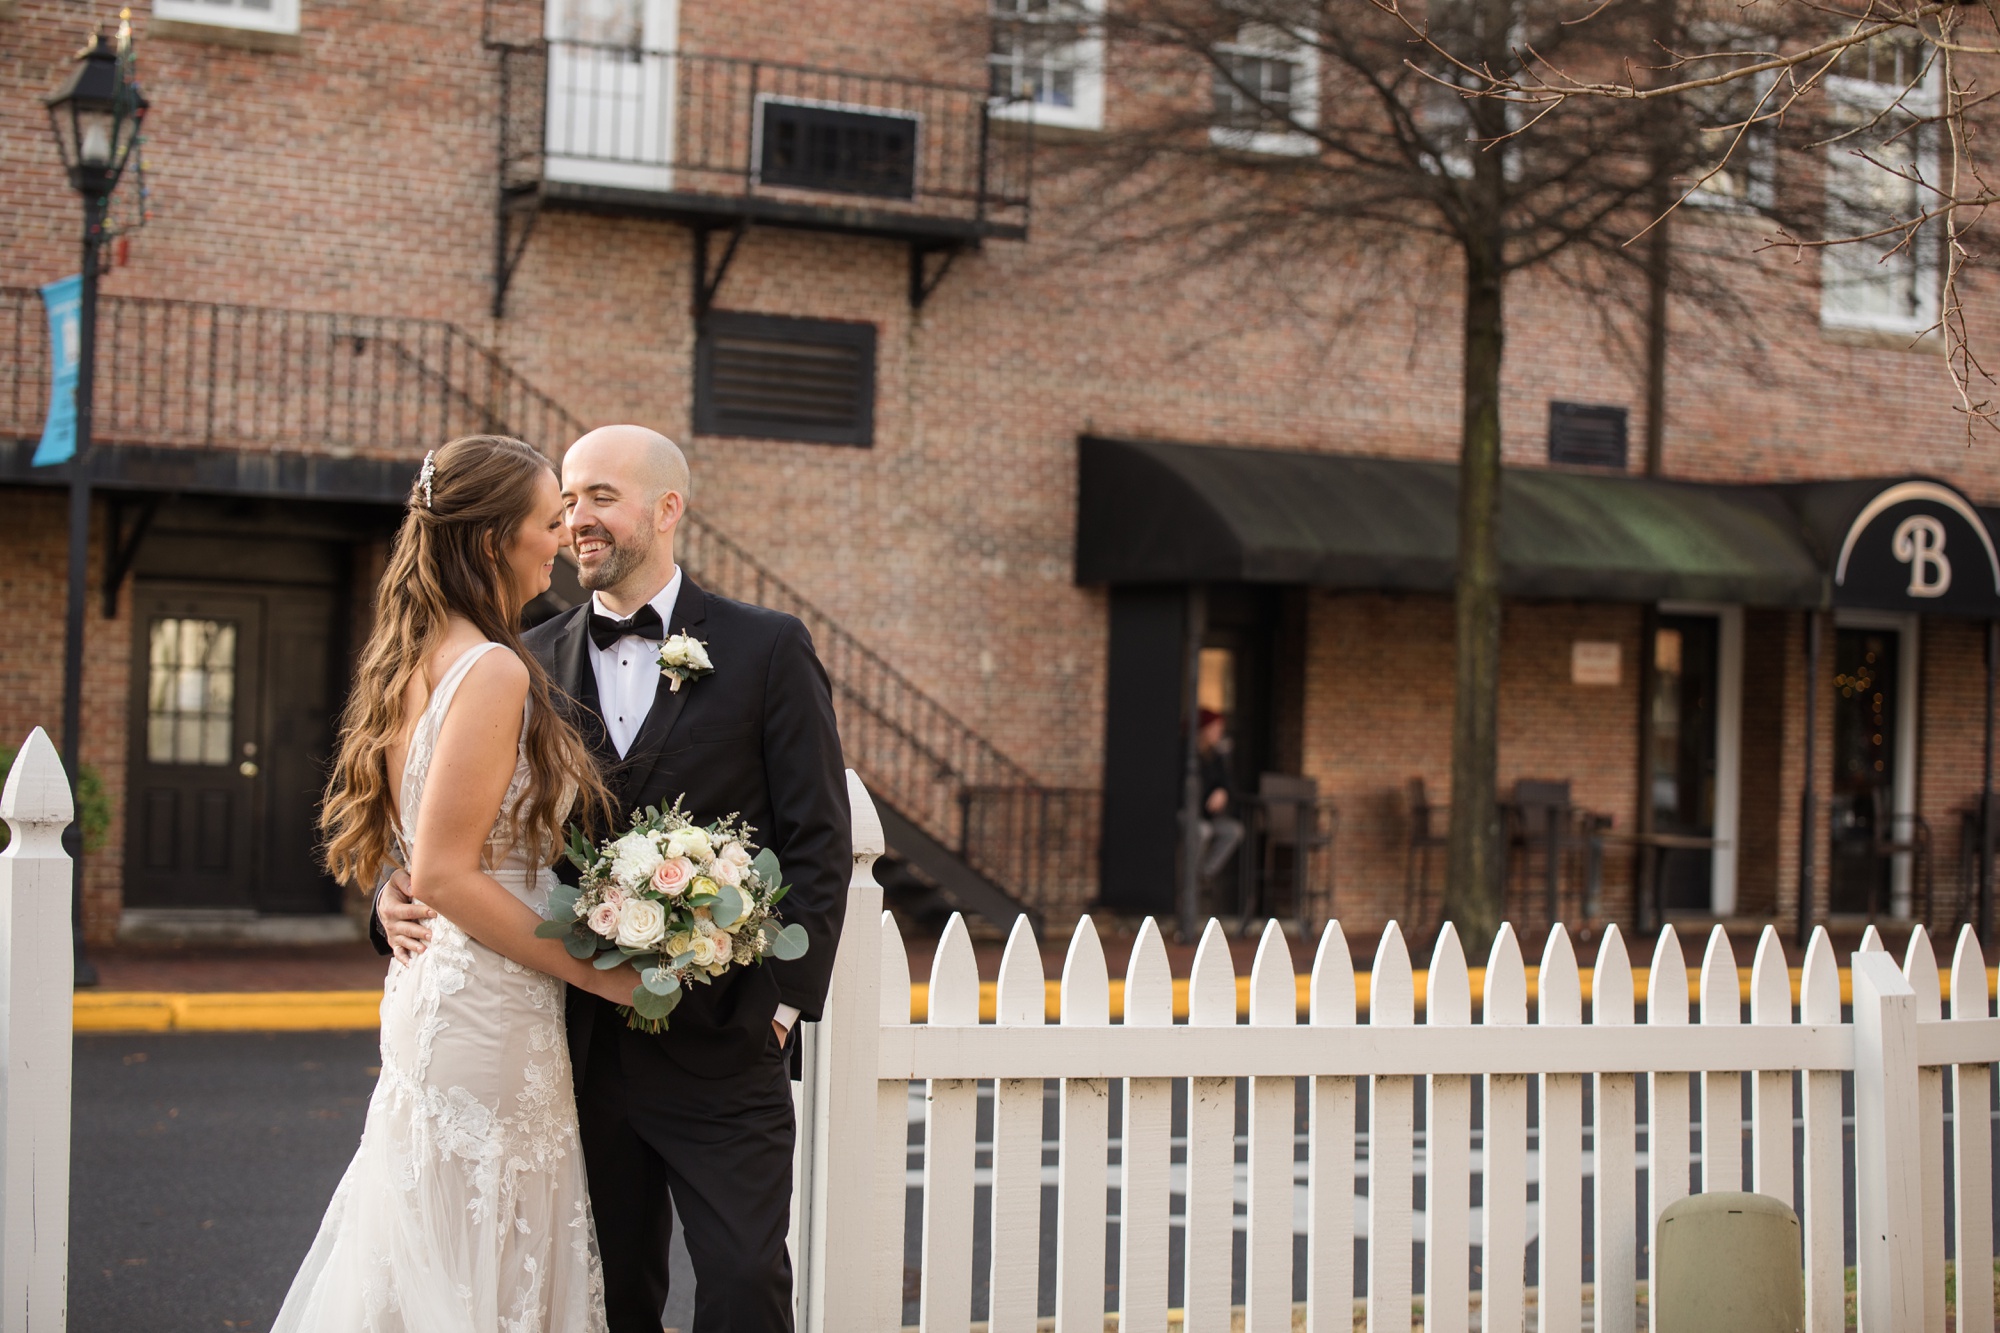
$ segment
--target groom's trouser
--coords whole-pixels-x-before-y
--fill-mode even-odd
[[[660,1333],[668,1288],[668,1259],[674,1212],[678,1212],[696,1281],[693,1333],[789,1333],[793,1328],[791,1265],[787,1251],[795,1126],[788,1067],[775,1037],[751,1065],[722,1079],[699,1078],[683,1072],[658,1051],[655,1038],[628,1031],[623,1022],[600,1015],[593,1032],[578,1103],[581,1136],[605,1277],[609,1333]]]

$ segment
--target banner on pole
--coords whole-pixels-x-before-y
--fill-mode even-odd
[[[76,454],[76,389],[81,352],[81,275],[73,275],[40,287],[47,314],[50,351],[50,399],[43,434],[32,460],[32,466],[53,465],[68,461]]]

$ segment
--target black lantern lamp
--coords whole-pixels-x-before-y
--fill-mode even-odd
[[[110,42],[95,34],[79,54],[73,71],[58,91],[45,100],[55,138],[74,189],[87,196],[108,196],[115,188],[136,140],[147,103]]]
[[[74,422],[75,442],[69,463],[68,582],[63,669],[62,747],[74,790],[81,773],[81,701],[91,495],[90,470],[97,292],[111,198],[139,139],[147,105],[135,79],[128,10],[115,38],[93,35],[60,88],[44,102],[70,182],[84,203]],[[93,984],[96,972],[84,954],[82,927],[82,849],[80,827],[73,824],[65,837],[73,863],[72,920],[77,984]]]

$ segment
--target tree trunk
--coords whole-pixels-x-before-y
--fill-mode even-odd
[[[1497,249],[1483,254],[1477,245],[1467,247],[1466,298],[1463,321],[1463,416],[1459,484],[1459,538],[1455,604],[1456,653],[1448,866],[1444,900],[1445,918],[1454,922],[1470,957],[1481,961],[1501,921],[1502,853],[1496,774],[1501,611],[1498,536],[1500,485],[1500,396],[1504,333],[1504,285]]]

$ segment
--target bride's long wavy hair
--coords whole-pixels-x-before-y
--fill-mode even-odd
[[[524,750],[529,776],[527,789],[506,816],[505,842],[545,865],[563,844],[563,827],[579,804],[593,817],[609,811],[609,796],[585,744],[553,702],[553,688],[545,670],[519,643],[520,607],[505,574],[504,553],[535,503],[538,482],[552,470],[547,459],[520,439],[474,434],[439,447],[415,485],[374,600],[374,622],[341,723],[338,753],[320,814],[327,868],[340,882],[370,888],[393,857],[397,810],[386,762],[387,749],[405,732],[407,690],[439,643],[451,614],[462,616],[489,639],[515,652],[528,667],[530,682]]]

